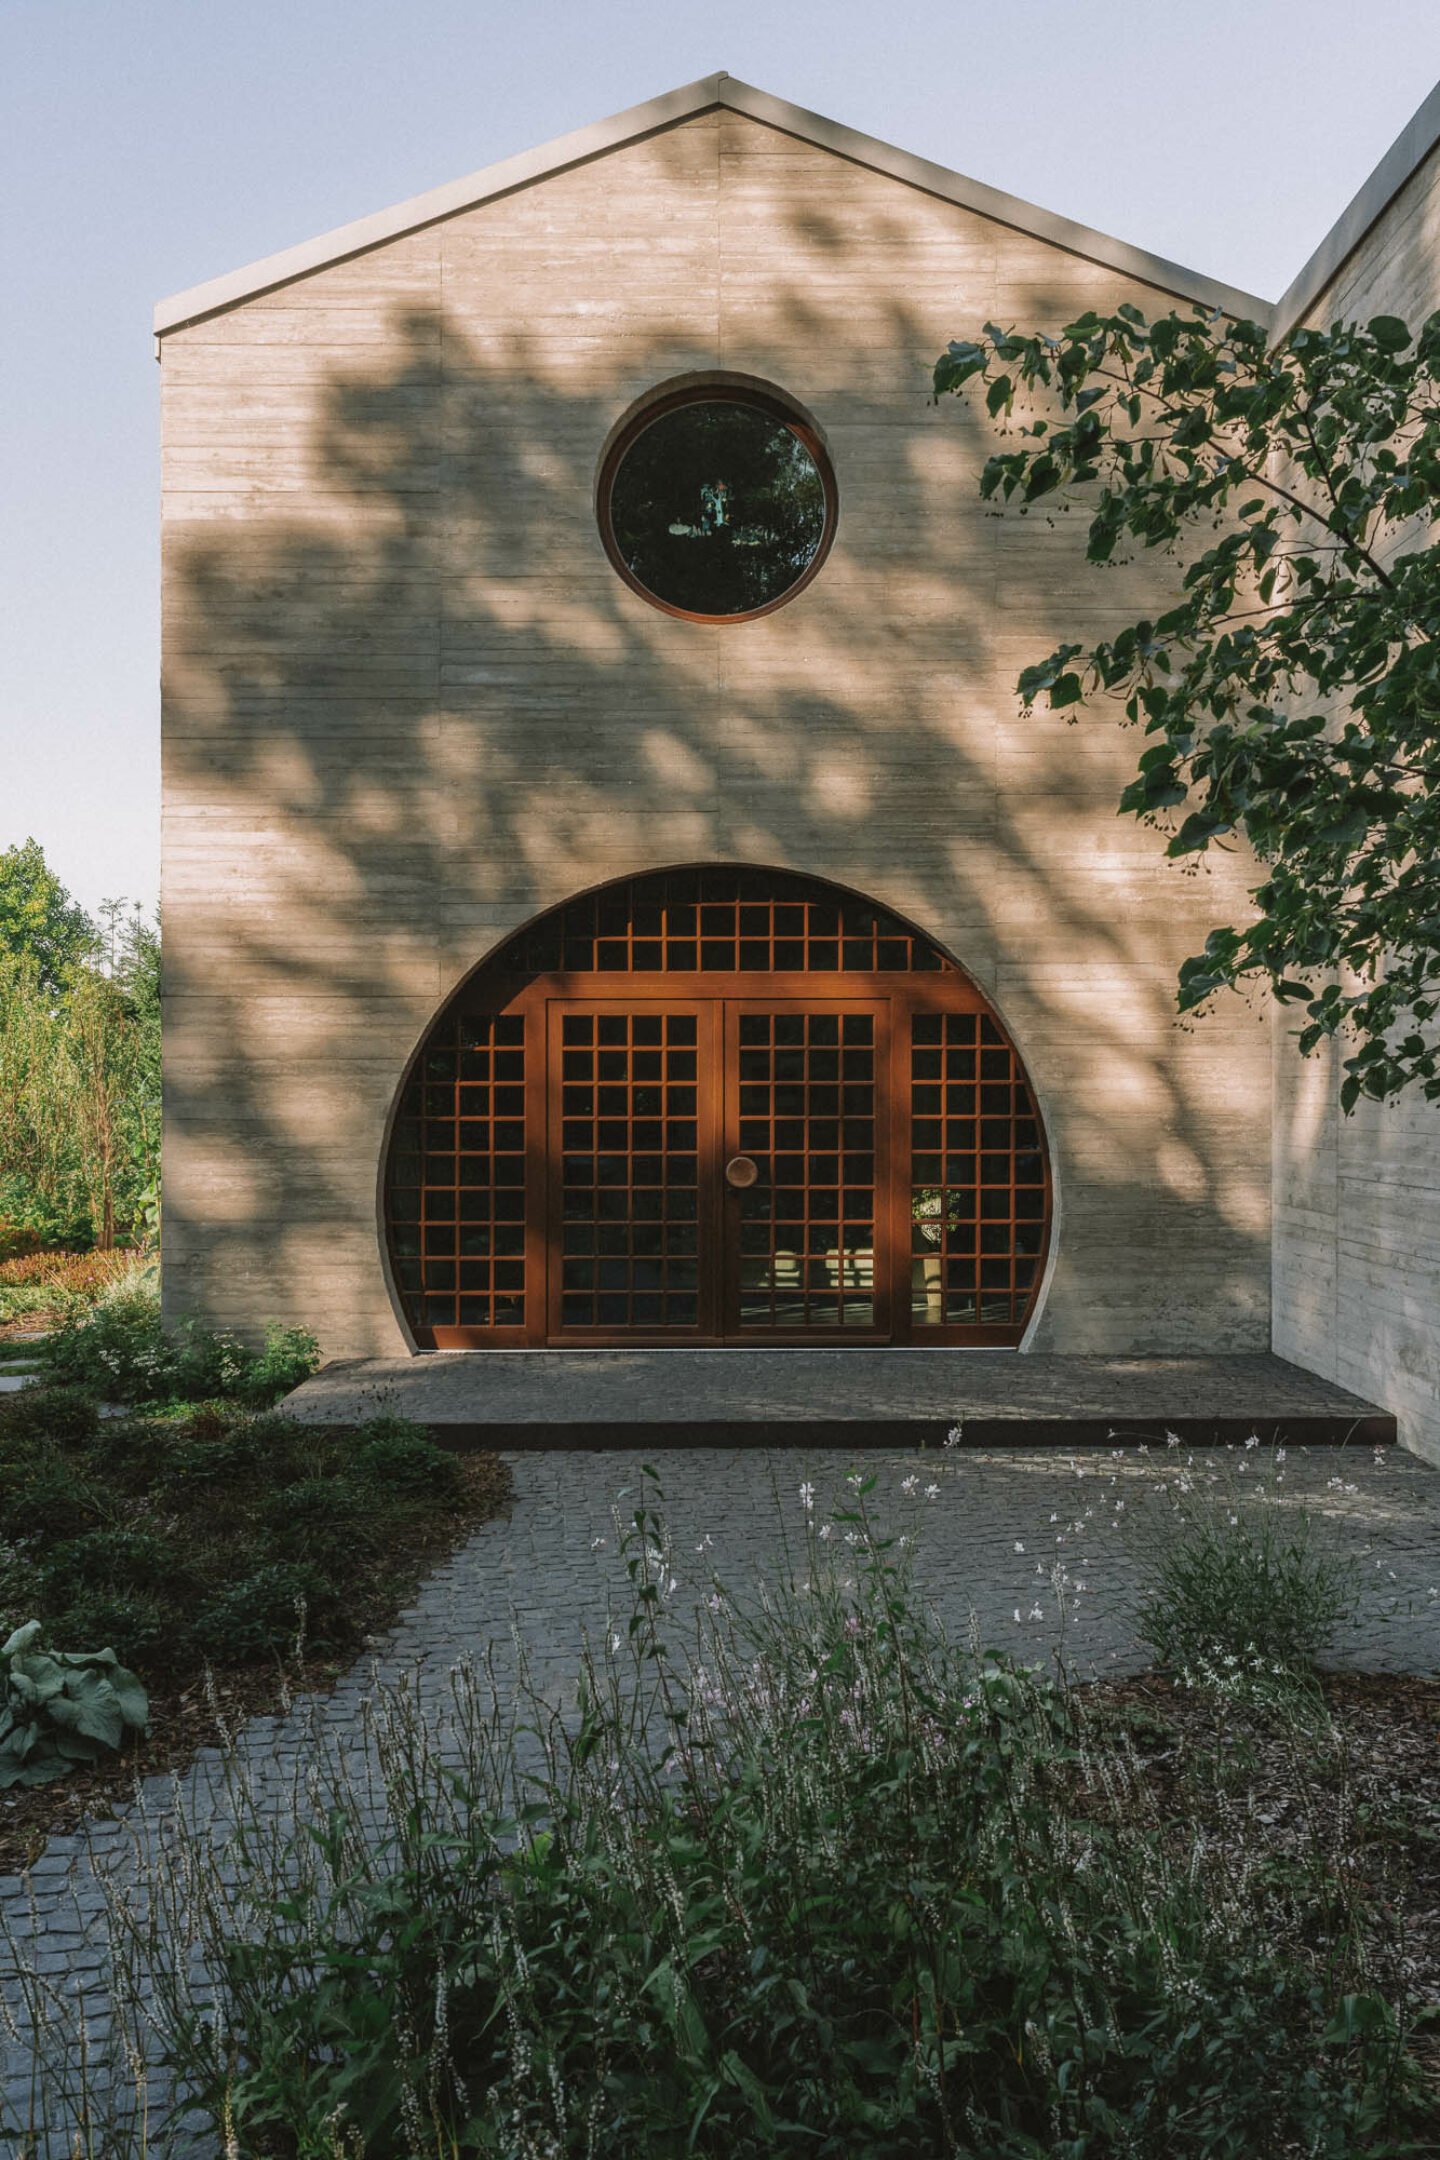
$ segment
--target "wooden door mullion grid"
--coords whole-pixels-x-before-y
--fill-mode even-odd
[[[886,1196],[891,1179],[888,1088],[889,1000],[838,1000],[812,988],[810,996],[789,1001],[757,996],[725,1001],[725,1157],[753,1157],[762,1173],[754,1186],[725,1193],[725,1340],[753,1345],[890,1339],[893,1269]]]
[[[609,998],[556,999],[549,1003],[547,1148],[548,1170],[546,1306],[550,1340],[574,1343],[682,1342],[694,1346],[718,1341],[718,1013],[711,1004],[614,996]]]
[[[422,1348],[537,1346],[551,1340],[603,1339],[561,1328],[555,1318],[563,1239],[555,1220],[565,1154],[550,1131],[549,1010],[557,1001],[627,1012],[706,1012],[718,1030],[718,1008],[833,1010],[881,1005],[893,1014],[888,1051],[876,1065],[887,1078],[888,1113],[877,1133],[873,1335],[841,1328],[763,1335],[769,1341],[888,1339],[928,1344],[1014,1345],[1032,1308],[1050,1236],[1051,1186],[1045,1137],[1019,1057],[979,991],[952,971],[906,976],[776,973],[764,979],[716,970],[672,975],[554,975],[524,982],[497,976],[484,1007],[470,1002],[443,1017],[418,1054],[398,1101],[386,1167],[386,1229],[392,1272]],[[711,1223],[707,1247],[717,1256],[735,1219],[720,1178],[726,1151],[720,1090],[726,1086],[718,1034],[711,1055],[696,1054],[713,1144],[698,1139],[697,1219]],[[614,1339],[705,1342],[758,1338],[737,1325],[738,1255],[732,1255],[722,1297],[718,1257],[707,1282],[697,1275],[696,1333],[622,1329]]]

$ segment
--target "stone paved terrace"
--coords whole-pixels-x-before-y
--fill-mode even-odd
[[[985,1643],[1032,1660],[1048,1659],[1060,1637],[1050,1571],[1058,1558],[1072,1578],[1067,1660],[1078,1678],[1124,1672],[1145,1663],[1127,1613],[1136,1575],[1125,1529],[1143,1503],[1143,1481],[1178,1474],[1188,1455],[1163,1444],[1149,1450],[943,1449],[872,1454],[834,1448],[657,1450],[681,1616],[719,1582],[744,1597],[794,1561],[807,1568],[800,1484],[814,1483],[817,1526],[850,1471],[874,1468],[881,1513],[918,1533],[917,1585],[951,1630],[966,1630],[974,1612]],[[347,1675],[333,1695],[299,1704],[288,1717],[257,1718],[240,1734],[239,1755],[278,1823],[292,1818],[296,1779],[319,1745],[362,1754],[361,1706],[373,1688],[411,1678],[439,1723],[456,1661],[491,1656],[499,1696],[509,1694],[521,1650],[537,1687],[561,1711],[573,1705],[576,1655],[585,1634],[600,1642],[612,1616],[629,1610],[615,1517],[627,1521],[642,1487],[638,1455],[589,1449],[512,1452],[512,1512],[483,1526],[428,1581],[393,1633]],[[1433,1672],[1440,1668],[1440,1472],[1395,1447],[1288,1448],[1284,1459],[1242,1446],[1196,1456],[1307,1504],[1341,1536],[1363,1572],[1362,1609],[1331,1660],[1348,1667]],[[178,1799],[169,1779],[147,1779],[142,1813],[53,1841],[28,1878],[0,1883],[0,1912],[23,1956],[33,1954],[63,1992],[85,1991],[94,2033],[103,2032],[105,1949],[99,1872],[131,1873],[136,1843],[165,1836]],[[212,1822],[222,1861],[227,1809],[213,1751],[179,1781],[186,1810]],[[25,2051],[11,2049],[3,2089],[22,2123],[30,2106]],[[47,2125],[62,2135],[67,2125],[52,2112]]]
[[[1241,1442],[1251,1434],[1305,1443],[1394,1441],[1395,1420],[1378,1406],[1273,1355],[1206,1357],[1113,1357],[1036,1355],[937,1348],[618,1349],[453,1353],[332,1363],[286,1399],[287,1412],[310,1422],[352,1425],[384,1409],[410,1417],[456,1445],[595,1448],[772,1445],[923,1447],[939,1445],[959,1419],[968,1445],[1104,1444],[1116,1438],[1161,1440],[1168,1429],[1192,1446]]]

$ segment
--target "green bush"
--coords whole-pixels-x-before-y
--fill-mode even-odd
[[[160,1670],[165,1657],[187,1648],[186,1631],[177,1625],[173,1604],[153,1593],[97,1583],[76,1591],[64,1608],[57,1608],[54,1625],[67,1639],[99,1641],[128,1663]]]
[[[1136,1611],[1137,1629],[1163,1668],[1213,1682],[1231,1674],[1237,1687],[1304,1675],[1354,1605],[1357,1585],[1354,1569],[1307,1510],[1238,1478],[1222,1477],[1212,1484],[1196,1475],[1168,1489],[1158,1514],[1152,1505],[1138,1543],[1142,1588]]]
[[[272,1324],[267,1330],[264,1350],[250,1360],[237,1392],[241,1399],[258,1408],[268,1407],[297,1387],[316,1370],[318,1363],[318,1341],[311,1331],[298,1328],[285,1329]]]
[[[7,1469],[3,1516],[5,1534],[31,1543],[38,1541],[46,1545],[76,1537],[99,1522],[105,1510],[104,1490],[49,1445],[36,1444],[21,1467]]]
[[[143,1687],[108,1648],[95,1653],[65,1653],[42,1648],[40,1622],[32,1621],[12,1634],[0,1649],[0,1789],[44,1783],[121,1746],[126,1733],[146,1730],[149,1704]]]
[[[177,1569],[184,1568],[171,1540],[153,1531],[106,1526],[92,1530],[54,1545],[40,1564],[42,1583],[50,1606],[69,1605],[81,1592],[98,1585],[125,1590],[160,1591],[177,1586]]]
[[[291,1561],[274,1561],[240,1577],[202,1602],[193,1623],[194,1640],[203,1653],[218,1663],[230,1664],[293,1651],[306,1634],[311,1613],[330,1588],[311,1566]]]
[[[304,1599],[307,1646],[329,1652],[351,1648],[389,1609],[417,1554],[450,1535],[460,1498],[454,1464],[413,1429],[384,1424],[374,1448],[365,1436],[302,1424],[278,1411],[253,1412],[234,1398],[98,1419],[93,1394],[78,1384],[27,1389],[0,1399],[0,1635],[34,1611],[44,1611],[58,1641],[102,1641],[150,1674],[178,1681],[210,1663],[234,1665],[288,1651],[300,1631],[296,1600]],[[369,1479],[354,1474],[357,1455],[370,1464]]]
[[[161,1953],[155,2014],[183,2091],[240,2150],[381,2160],[440,2151],[457,2159],[768,2160],[787,2153],[839,2160],[1232,2160],[1295,2151],[1322,2160],[1401,2152],[1424,2117],[1393,2012],[1368,1989],[1344,1925],[1348,1891],[1314,1853],[1279,1886],[1264,1848],[1173,1835],[1140,1782],[1134,1759],[1074,1696],[994,1658],[957,1651],[919,1612],[889,1544],[866,1518],[864,1481],[837,1520],[855,1539],[840,1574],[811,1537],[805,1589],[774,1584],[760,1612],[723,1611],[685,1660],[668,1652],[666,1533],[643,1506],[626,1544],[635,1606],[616,1658],[581,1671],[578,1720],[565,1728],[538,1687],[515,1707],[515,1726],[547,1747],[544,1768],[526,1778],[476,1676],[457,1676],[456,1719],[437,1737],[417,1693],[382,1695],[373,1726],[379,1770],[333,1764],[302,1831],[278,1851],[262,1812],[242,1809],[234,1846],[248,1860],[236,1883],[211,1889],[204,1866],[179,1854],[176,1878],[204,1971]]]
[[[305,1477],[268,1494],[259,1515],[275,1552],[285,1559],[301,1562],[323,1575],[328,1583],[343,1584],[349,1565],[376,1542],[366,1496],[343,1475]]]
[[[370,1421],[362,1428],[349,1463],[349,1475],[356,1483],[378,1492],[437,1499],[450,1496],[459,1489],[459,1469],[454,1455],[436,1445],[425,1427],[397,1417],[382,1417]]]
[[[13,1456],[22,1455],[36,1440],[71,1445],[93,1439],[100,1423],[96,1401],[85,1388],[67,1385],[31,1385],[12,1392],[0,1404],[0,1451]]]
[[[134,1401],[162,1393],[173,1369],[173,1359],[160,1320],[158,1296],[151,1290],[142,1289],[104,1298],[88,1310],[71,1313],[40,1347],[42,1367],[52,1380],[84,1388],[98,1396],[118,1401]]]
[[[230,1399],[257,1409],[267,1407],[314,1370],[318,1360],[316,1340],[306,1330],[269,1328],[265,1349],[253,1355],[231,1336],[189,1319],[168,1332],[162,1324],[158,1296],[152,1289],[125,1289],[69,1316],[39,1347],[43,1368],[52,1379],[86,1388],[103,1398],[132,1404],[173,1401],[191,1404]]]

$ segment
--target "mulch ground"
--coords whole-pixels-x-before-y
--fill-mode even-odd
[[[116,1756],[80,1768],[63,1782],[0,1791],[0,1876],[20,1872],[40,1855],[51,1835],[77,1830],[84,1821],[106,1819],[130,1801],[138,1778],[185,1771],[200,1749],[218,1744],[247,1717],[275,1713],[303,1693],[329,1693],[366,1644],[390,1628],[424,1577],[481,1524],[509,1506],[511,1474],[494,1454],[476,1453],[457,1458],[462,1481],[461,1503],[437,1533],[396,1536],[389,1547],[384,1578],[355,1580],[352,1593],[355,1639],[332,1653],[241,1666],[211,1673],[194,1668],[165,1681],[142,1672],[150,1698],[149,1733]]]
[[[1187,1827],[1200,1820],[1221,1833],[1243,1815],[1245,1842],[1282,1858],[1311,1850],[1316,1820],[1353,1867],[1358,1902],[1370,1918],[1365,1933],[1380,1993],[1430,2014],[1412,2046],[1440,2090],[1440,1677],[1346,1673],[1321,1674],[1320,1687],[1340,1744],[1308,1752],[1281,1723],[1233,1713],[1214,1699],[1153,1674],[1085,1689],[1094,1706],[1125,1712],[1145,1778],[1162,1818]]]

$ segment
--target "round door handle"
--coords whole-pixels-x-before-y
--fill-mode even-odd
[[[738,1155],[726,1163],[724,1174],[727,1182],[732,1188],[742,1190],[753,1186],[759,1178],[759,1168],[754,1159],[744,1155]]]

